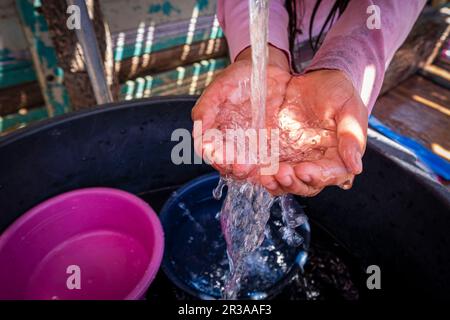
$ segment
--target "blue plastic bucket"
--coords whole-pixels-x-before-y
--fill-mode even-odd
[[[221,297],[221,288],[225,275],[228,270],[228,262],[226,254],[226,245],[220,227],[219,213],[226,193],[225,189],[221,200],[213,199],[212,192],[219,182],[219,175],[215,173],[201,176],[191,181],[173,193],[161,210],[160,217],[165,232],[165,250],[162,267],[169,279],[178,287],[196,297],[203,299],[216,299]],[[266,237],[261,247],[274,246],[284,252],[283,257],[286,265],[274,272],[267,273],[268,270],[258,270],[260,265],[256,263],[248,277],[259,281],[257,286],[247,285],[242,287],[239,297],[241,299],[262,299],[274,296],[289,282],[296,273],[302,270],[306,261],[310,238],[310,228],[307,222],[296,228],[297,233],[304,239],[303,243],[297,247],[290,247],[279,237],[273,236],[270,243]],[[281,211],[278,215],[272,211],[268,225],[272,233],[277,231],[281,224]],[[269,259],[277,259],[268,255]]]

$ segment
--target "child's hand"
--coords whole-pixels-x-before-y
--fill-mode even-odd
[[[213,143],[203,140],[201,145],[201,135],[208,129],[218,129],[222,131],[228,128],[249,128],[251,124],[250,86],[251,68],[251,50],[246,48],[238,57],[235,62],[222,71],[204,91],[192,111],[192,120],[202,120],[202,131],[194,130],[193,135],[196,153],[207,159],[219,172],[231,174],[239,178],[246,178],[256,166],[241,164],[224,164],[225,160],[219,152],[215,152]],[[273,47],[269,47],[269,58],[267,70],[267,86],[266,115],[267,120],[276,112],[283,102],[287,84],[290,79],[289,66],[286,55],[281,51]]]
[[[368,115],[367,110],[353,86],[352,82],[340,71],[334,70],[319,70],[300,76],[293,77],[287,87],[285,100],[280,109],[278,120],[281,129],[292,134],[282,136],[280,143],[281,162],[278,173],[273,176],[260,176],[261,183],[272,192],[276,194],[287,192],[305,196],[312,196],[318,194],[325,186],[336,185],[346,189],[351,187],[354,175],[361,173],[362,167],[361,157],[364,152],[366,144]],[[295,129],[300,133],[295,135]]]
[[[240,54],[237,60],[222,72],[203,93],[192,112],[193,121],[202,120],[202,130],[193,133],[197,153],[208,159],[214,167],[222,173],[231,174],[238,178],[250,178],[258,180],[270,191],[275,194],[288,192],[305,196],[313,196],[329,185],[337,185],[343,188],[350,188],[355,175],[362,171],[361,157],[365,150],[368,113],[352,83],[340,70],[321,70],[294,77],[290,76],[287,58],[279,49],[269,47],[269,63],[267,71],[266,127],[271,128],[280,128],[279,148],[280,154],[278,174],[272,175],[259,175],[256,165],[226,164],[223,153],[214,151],[214,143],[205,140],[201,135],[208,129],[217,129],[223,131],[229,128],[241,128],[246,129],[251,127],[250,83],[251,69],[251,53],[248,48]]]

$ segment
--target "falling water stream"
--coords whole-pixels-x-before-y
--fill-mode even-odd
[[[290,245],[297,246],[301,244],[303,239],[296,233],[295,228],[305,222],[305,215],[297,214],[290,204],[290,197],[284,196],[278,199],[274,197],[263,187],[248,181],[236,180],[230,177],[221,177],[219,184],[213,193],[215,199],[220,199],[223,187],[227,186],[227,194],[220,213],[221,226],[227,245],[227,252],[230,269],[226,279],[223,291],[223,299],[237,299],[242,281],[251,269],[256,267],[261,268],[261,261],[249,263],[252,254],[260,246],[267,235],[266,226],[270,216],[271,208],[275,201],[280,201],[284,225],[281,230],[283,239]],[[253,129],[261,129],[265,127],[266,92],[266,76],[268,49],[267,45],[268,23],[268,0],[249,0],[250,32],[252,55],[251,93],[252,125]]]

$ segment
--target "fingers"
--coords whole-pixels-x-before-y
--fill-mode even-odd
[[[196,153],[204,159],[206,163],[211,165],[217,170],[223,174],[228,174],[232,172],[232,166],[226,160],[226,153],[222,138],[221,132],[217,129],[211,129],[204,135],[194,138],[194,148]]]
[[[201,120],[205,123],[203,125],[205,130],[211,127],[219,110],[221,105],[227,100],[233,103],[233,96],[237,97],[239,101],[243,100],[244,95],[248,96],[248,92],[250,77],[251,64],[235,62],[230,65],[217,76],[214,79],[203,92],[192,110],[191,115],[193,121]]]
[[[234,176],[241,179],[245,178],[255,169],[256,165],[248,164],[233,164],[232,168],[232,172]]]
[[[335,185],[346,190],[351,188],[354,180],[354,175],[348,172],[345,166],[338,161],[326,159],[322,159],[315,162],[306,162],[293,165],[286,163],[281,163],[277,174],[273,176],[260,176],[260,183],[273,194],[278,195],[285,193],[291,193],[302,196],[309,197],[315,196],[328,186]]]
[[[360,174],[362,171],[362,156],[365,150],[367,135],[368,117],[368,113],[366,108],[358,95],[354,94],[344,105],[337,115],[336,118],[337,126],[338,148],[339,154],[348,170],[354,174]]]
[[[233,158],[233,154],[228,154],[227,151],[226,141],[224,142],[225,146],[219,141],[219,137],[214,137],[211,139],[204,139],[201,147],[199,146],[199,142],[203,137],[199,137],[194,140],[194,147],[197,154],[202,156],[205,161],[223,174],[231,174],[239,179],[245,179],[256,169],[256,165],[252,164],[241,164],[236,162],[236,157]]]
[[[260,176],[260,181],[261,185],[265,187],[270,193],[276,196],[279,195],[286,193],[280,186],[278,182],[276,180],[274,176],[268,175],[264,175]]]
[[[347,190],[352,188],[354,179],[356,177],[353,175],[346,180],[341,183],[337,184],[337,186],[344,190]]]
[[[285,163],[280,163],[279,172],[274,176],[276,180],[282,189],[286,192],[308,197],[313,196],[317,194],[321,191],[323,187],[317,187],[306,184],[302,181],[298,179],[291,164]]]
[[[226,99],[221,93],[223,89],[223,85],[221,79],[216,79],[205,89],[203,93],[197,101],[194,107],[191,112],[191,117],[194,122],[201,121],[201,130],[198,130],[195,132],[197,135],[202,134],[208,129],[212,128],[214,125],[216,116],[218,115],[220,105],[224,103]]]
[[[354,175],[348,172],[346,167],[341,163],[339,161],[326,159],[322,159],[312,162],[305,162],[297,164],[294,167],[295,174],[299,180],[308,185],[317,188],[321,188],[332,185],[339,186],[344,189],[349,189],[352,185]]]
[[[209,85],[200,97],[191,112],[191,116],[194,122],[194,126],[192,131],[192,135],[194,140],[194,151],[206,161],[209,164],[222,173],[228,173],[232,172],[232,167],[225,162],[224,155],[224,150],[222,147],[217,150],[217,146],[221,146],[222,134],[216,127],[215,120],[221,105],[225,104],[226,98],[222,93],[225,88],[223,77],[218,77]]]
[[[362,162],[362,150],[358,142],[355,141],[354,137],[350,134],[342,134],[339,138],[339,142],[338,146],[340,155],[345,164],[347,169],[354,174],[359,174],[363,171]]]

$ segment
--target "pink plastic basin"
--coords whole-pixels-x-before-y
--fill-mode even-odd
[[[129,193],[119,190],[107,188],[88,188],[65,193],[45,201],[24,214],[0,236],[0,299],[137,299],[142,298],[157,273],[162,259],[164,243],[162,227],[156,214],[144,201]]]

